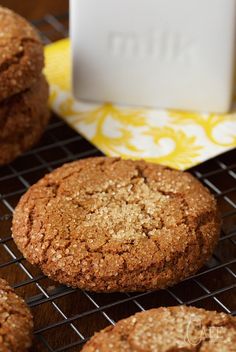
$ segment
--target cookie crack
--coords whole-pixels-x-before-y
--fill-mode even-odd
[[[24,50],[21,50],[23,51],[17,53],[11,58],[5,60],[5,62],[3,62],[0,66],[0,74],[3,73],[3,72],[8,70],[10,66],[14,64],[19,63],[20,59],[24,56]]]
[[[28,42],[34,43],[37,44],[37,43],[40,44],[40,42],[35,39],[31,38],[24,37],[20,39],[19,48],[22,49],[22,50],[16,53],[10,58],[6,59],[0,66],[0,74],[1,74],[9,69],[11,65],[19,64],[21,60],[24,56],[25,55],[25,51],[24,44]],[[9,39],[13,40],[19,38],[13,37],[9,38]]]
[[[25,234],[26,239],[27,239],[26,243],[24,244],[24,248],[26,248],[26,250],[29,245],[30,245],[31,241],[31,237],[30,235],[32,230],[33,222],[33,216],[36,206],[36,204],[33,204],[33,205],[29,210],[27,221],[27,230]]]
[[[27,241],[25,245],[24,246],[26,250],[31,244],[32,246],[32,234],[31,236],[34,219],[34,215],[36,207],[36,203],[34,203],[29,212],[27,221],[28,221],[27,231],[26,235]],[[39,232],[42,237],[41,242],[44,243],[44,241],[46,234],[45,230],[43,231],[42,231],[44,228],[44,224],[42,220],[40,220],[40,224],[39,228],[37,232],[38,234]],[[54,182],[47,186],[50,187],[52,189],[53,197],[53,198],[57,198],[58,188],[59,187],[57,183]],[[42,254],[43,257],[45,257],[45,253],[46,253],[48,249],[51,244],[52,240],[51,240],[45,248]],[[50,201],[51,201],[50,198],[46,197],[42,197],[41,199],[47,199],[47,201],[44,206],[46,211],[46,209],[47,207]]]
[[[143,170],[138,164],[135,168],[138,174],[137,176],[134,176],[134,178],[141,178],[143,180],[144,184],[149,185],[148,178],[146,177],[144,171],[145,173],[145,167]],[[132,178],[131,179],[132,181]]]

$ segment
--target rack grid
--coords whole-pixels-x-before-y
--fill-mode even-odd
[[[166,290],[141,293],[121,293],[103,294],[91,293],[66,287],[53,282],[43,275],[39,270],[28,263],[17,249],[11,237],[11,223],[13,210],[22,194],[34,183],[46,173],[66,162],[90,156],[103,155],[96,148],[74,131],[54,114],[43,137],[37,146],[20,157],[10,165],[0,168],[0,276],[8,280],[18,293],[24,297],[31,308],[35,319],[34,344],[33,351],[48,352],[79,351],[90,336],[96,331],[136,312],[155,307],[183,304],[217,310],[236,315],[236,150],[233,150],[191,169],[192,173],[206,185],[217,198],[223,221],[221,237],[218,245],[211,259],[197,274]],[[45,44],[64,37],[68,37],[68,13],[56,17],[49,14],[42,19],[34,22],[38,29]]]

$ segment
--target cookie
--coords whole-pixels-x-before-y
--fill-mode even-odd
[[[17,296],[12,288],[8,285],[6,281],[0,278],[0,352],[26,352],[31,345],[32,335],[33,319],[31,314],[23,299]]]
[[[39,265],[43,272],[53,279],[67,285],[100,292],[121,291],[143,291],[163,288],[174,284],[195,273],[211,255],[218,239],[220,224],[216,203],[212,195],[199,181],[189,174],[162,166],[141,161],[122,160],[118,158],[98,157],[81,160],[64,165],[46,176],[30,188],[20,201],[15,211],[13,221],[13,236],[17,246],[30,263]]]
[[[24,90],[30,87],[34,83],[36,82],[40,75],[44,65],[43,46],[36,31],[25,19],[8,9],[0,6],[0,85],[0,101]]]
[[[178,306],[179,307],[160,308],[138,313],[126,319],[119,321],[115,326],[111,326],[98,333],[86,344],[82,350],[84,352],[146,352],[175,352],[179,351],[192,352],[234,352],[236,344],[236,319],[229,315],[192,307]]]
[[[39,140],[49,120],[49,110],[47,106],[48,94],[48,85],[43,75],[39,79],[32,87],[23,92],[13,96],[0,102],[0,165],[8,163],[27,150]]]

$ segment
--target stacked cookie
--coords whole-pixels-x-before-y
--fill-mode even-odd
[[[25,19],[6,8],[0,7],[0,166],[10,162],[38,141],[48,122],[49,118],[49,111],[47,106],[48,94],[48,85],[42,71],[44,64],[43,47],[39,37],[34,29]]]

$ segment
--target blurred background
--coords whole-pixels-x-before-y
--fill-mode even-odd
[[[37,1],[27,0],[0,0],[0,4],[9,8],[20,14],[30,20],[36,20],[42,17],[48,13],[50,13],[53,15],[58,15],[68,11],[69,1],[70,0],[58,0],[54,1],[44,0]]]

